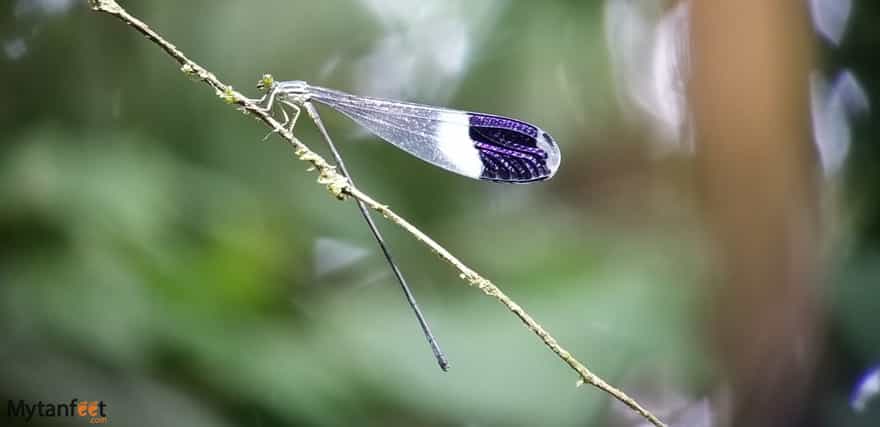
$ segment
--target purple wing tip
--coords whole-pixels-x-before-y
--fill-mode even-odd
[[[470,136],[479,152],[480,158],[484,167],[481,179],[498,182],[525,183],[550,179],[555,173],[560,161],[560,153],[557,145],[549,135],[533,125],[517,120],[504,117],[480,114],[470,114]]]

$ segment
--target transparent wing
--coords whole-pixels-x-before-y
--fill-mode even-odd
[[[423,160],[440,167],[472,178],[506,182],[528,182],[546,179],[552,176],[559,164],[559,151],[552,138],[538,128],[518,120],[495,116],[440,108],[424,105],[356,96],[325,88],[310,86],[309,91],[312,99],[332,107],[382,139]]]

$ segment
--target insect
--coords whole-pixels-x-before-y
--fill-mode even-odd
[[[561,156],[558,146],[549,134],[537,126],[511,118],[487,114],[461,111],[405,102],[358,96],[309,84],[303,81],[275,81],[267,74],[258,86],[268,91],[262,100],[270,110],[275,101],[296,109],[298,115],[299,107],[313,100],[340,112],[375,135],[414,156],[434,165],[471,178],[508,183],[526,183],[545,180],[554,176],[560,164]],[[292,127],[295,117],[289,122]]]
[[[309,84],[303,81],[276,81],[269,75],[264,75],[257,87],[267,92],[261,99],[255,100],[264,111],[271,112],[276,102],[281,104],[285,127],[292,131],[302,107],[306,109],[331,151],[342,173],[352,182],[352,178],[311,100],[317,101],[342,113],[377,136],[416,157],[434,165],[471,178],[510,183],[527,183],[549,179],[557,172],[561,157],[557,144],[545,131],[533,125],[514,119],[493,115],[459,111],[418,104],[358,96]],[[449,363],[432,333],[409,287],[363,202],[357,200],[358,207],[391,268],[409,303],[442,371],[448,370]],[[291,118],[284,106],[292,108],[295,112]]]

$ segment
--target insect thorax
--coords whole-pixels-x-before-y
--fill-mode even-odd
[[[277,96],[282,99],[285,99],[298,104],[301,104],[309,100],[311,94],[310,93],[309,86],[305,81],[297,80],[290,81],[282,81],[276,82],[274,90],[277,91]]]

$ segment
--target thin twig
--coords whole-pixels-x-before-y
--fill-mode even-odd
[[[114,16],[132,27],[160,47],[180,64],[183,72],[198,79],[212,87],[220,98],[230,104],[238,105],[241,110],[254,115],[270,127],[292,145],[298,158],[311,164],[318,174],[318,183],[326,186],[331,194],[341,200],[350,196],[383,215],[387,219],[404,229],[438,256],[459,271],[459,276],[470,285],[475,286],[487,295],[494,297],[518,317],[528,329],[535,333],[550,350],[557,355],[579,375],[578,385],[584,383],[592,385],[615,398],[656,426],[666,426],[659,419],[623,392],[609,384],[589,370],[565,349],[538,323],[521,307],[488,280],[463,263],[438,243],[389,208],[355,187],[322,157],[308,148],[268,112],[262,109],[251,100],[222,82],[212,73],[191,60],[181,51],[141,21],[127,12],[114,0],[88,0],[93,10]]]

